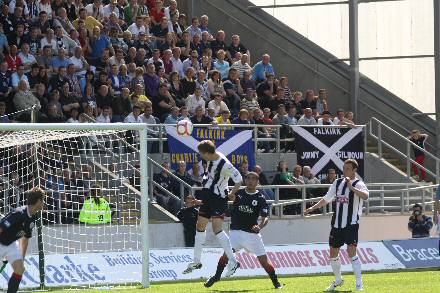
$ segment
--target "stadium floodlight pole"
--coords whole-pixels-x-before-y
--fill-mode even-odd
[[[440,158],[440,2],[437,0],[433,0],[434,14],[434,48],[435,80],[435,106],[436,126],[435,131],[436,129],[436,155]]]
[[[349,0],[349,42],[350,64],[350,86],[351,104],[351,108],[354,113],[354,123],[359,122],[358,102],[359,98],[359,59],[359,52],[358,21],[358,0]]]
[[[148,193],[148,164],[147,155],[148,157],[147,148],[147,130],[145,126],[140,132],[140,152],[139,156],[140,164],[140,178],[141,200],[141,224],[142,238],[141,236],[142,244],[142,285],[145,289],[149,287],[149,248],[148,209],[149,200]]]

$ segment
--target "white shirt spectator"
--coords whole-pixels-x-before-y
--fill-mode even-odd
[[[137,118],[132,114],[134,113],[130,113],[126,118],[125,116],[124,123],[142,123],[143,121],[141,117],[141,116],[140,114]]]
[[[152,57],[148,59],[147,64],[154,64],[155,61],[154,61],[153,57]],[[162,60],[160,58],[155,62],[159,62],[160,63],[162,68],[164,68],[164,64]]]
[[[175,59],[173,56],[171,59],[173,66],[173,71],[175,71],[179,73],[180,78],[183,78],[185,76],[183,68],[183,63],[180,59],[180,58]]]
[[[8,5],[9,9],[9,14],[14,14],[15,9],[16,5],[16,0],[11,0]],[[23,1],[24,6],[22,7],[24,8],[23,11],[24,15],[26,15],[26,17],[29,13],[28,7],[26,1]]]
[[[322,123],[324,122],[323,118],[319,118],[318,121],[318,125],[334,125],[334,122],[330,119],[327,124]]]
[[[135,22],[128,27],[128,29],[136,39],[137,39],[140,32],[144,32],[148,35],[149,35],[149,31],[146,30],[145,26],[138,27]]]
[[[243,64],[240,59],[239,61],[234,62],[232,66],[230,67],[236,69],[239,73],[239,77],[242,78],[243,78],[245,72],[252,69],[252,67],[247,63]]]
[[[298,125],[317,125],[317,123],[315,119],[315,118],[312,117],[308,118],[303,115],[298,121]]]
[[[215,116],[219,116],[222,111],[229,111],[228,107],[225,102],[221,101],[220,101],[219,105],[215,100],[211,100],[208,104],[208,109],[213,109],[215,113]]]
[[[96,118],[96,122],[99,123],[111,123],[111,119],[110,116],[105,116],[101,114],[102,115],[100,115]]]
[[[204,113],[205,111],[205,101],[201,95],[198,99],[194,93],[193,95],[189,95],[185,102],[186,105],[189,113],[192,115],[194,115],[196,111],[196,108],[200,106],[201,108],[202,106]]]
[[[78,75],[84,75],[86,72],[86,63],[81,59],[74,56],[73,56],[69,58],[70,63],[74,65],[77,72],[75,73]]]
[[[72,118],[70,118],[65,122],[70,123],[79,123],[81,122],[77,119],[75,119],[71,117]]]
[[[86,4],[85,8],[88,16],[94,16],[94,4],[92,3],[87,5]],[[97,18],[95,17],[98,21],[102,21],[103,19],[103,10],[104,10],[102,5],[101,4],[98,8],[98,16]]]
[[[43,48],[47,45],[51,46],[52,52],[52,54],[56,55],[58,50],[58,48],[57,43],[55,39],[51,39],[50,43],[46,37],[44,37],[43,39],[42,37],[40,44],[41,42],[41,48]]]
[[[110,14],[113,12],[115,13],[117,18],[119,18],[119,10],[115,5],[113,11],[112,8],[110,4],[107,4],[109,5],[104,6],[102,14],[103,14],[103,17],[108,18],[109,18]]]

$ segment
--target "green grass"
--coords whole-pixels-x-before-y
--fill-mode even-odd
[[[222,292],[226,293],[241,292],[279,292],[273,288],[271,282],[268,278],[257,278],[255,279],[236,279],[224,280],[216,284],[212,287],[208,289],[203,287],[203,283],[200,281],[172,283],[166,283],[152,284],[151,288],[147,289],[139,289],[139,287],[135,287],[113,290],[74,290],[76,291],[64,290],[50,291],[50,293],[64,293],[68,292],[89,293],[107,292],[136,293],[193,293]],[[417,270],[415,271],[406,271],[374,273],[364,273],[364,282],[365,292],[371,292],[390,293],[394,292],[401,293],[407,292],[422,293],[431,293],[440,292],[440,271]],[[280,277],[280,282],[286,285],[280,292],[299,292],[303,293],[312,292],[322,292],[332,281],[333,277],[329,275],[319,275],[315,276],[287,277]],[[344,274],[345,285],[335,292],[354,292],[355,286],[355,280],[353,274]]]

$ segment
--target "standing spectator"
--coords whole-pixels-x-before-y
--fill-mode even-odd
[[[423,134],[418,130],[413,130],[410,136],[408,136],[408,139],[419,147],[424,150],[425,148],[425,143],[428,136],[427,134]],[[423,151],[416,147],[412,146],[413,152],[415,157],[415,161],[419,164],[423,166],[423,165],[425,158],[425,154]],[[427,177],[426,171],[422,168],[420,168],[421,177],[419,179],[419,168],[416,164],[412,164],[412,168],[415,175],[415,179],[418,180],[422,181],[426,181]]]
[[[194,198],[191,194],[185,197],[185,207],[181,208],[177,215],[178,219],[183,223],[183,229],[185,244],[186,247],[194,247],[196,230],[196,226],[198,214],[198,208],[194,204]]]
[[[173,65],[173,71],[178,73],[180,78],[183,78],[185,74],[183,68],[183,63],[180,58],[181,53],[181,49],[178,47],[176,47],[172,49],[172,56],[171,60]]]
[[[325,89],[320,89],[318,93],[318,96],[316,100],[317,113],[321,113],[325,111],[328,111],[328,107],[327,94]]]
[[[313,112],[311,108],[307,108],[305,109],[304,110],[304,114],[298,121],[298,125],[317,125],[317,123],[314,117],[313,116]]]
[[[257,63],[253,68],[253,79],[255,82],[257,84],[261,82],[266,80],[269,74],[274,75],[275,73],[272,65],[270,62],[270,55],[266,54],[262,55],[262,60]]]
[[[111,206],[106,199],[102,197],[102,188],[97,184],[93,184],[90,189],[90,198],[84,202],[80,214],[79,218],[79,222],[87,224],[101,224],[110,223],[112,219],[112,213]]]
[[[288,85],[288,78],[286,77],[281,77],[279,83],[279,88],[283,89],[284,100],[289,101],[292,99],[292,94],[290,89]]]
[[[135,20],[136,19],[137,21],[137,17],[141,16],[141,12],[140,8],[137,3],[137,0],[129,0],[129,3],[124,9],[125,22],[128,24],[132,24]]]
[[[433,226],[433,222],[431,217],[427,216],[422,213],[422,205],[417,203],[413,206],[412,210],[412,214],[409,219],[408,225],[408,229],[412,234],[412,238],[418,238],[429,237],[430,235],[430,230],[431,230]]]

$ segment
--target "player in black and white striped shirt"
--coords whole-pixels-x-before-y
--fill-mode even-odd
[[[347,243],[347,252],[351,259],[353,270],[356,277],[356,290],[363,291],[363,285],[361,271],[361,264],[356,254],[358,239],[359,220],[362,214],[362,209],[363,201],[368,199],[369,192],[364,182],[355,178],[358,165],[357,161],[353,159],[349,159],[344,162],[343,168],[344,178],[335,180],[325,196],[316,204],[305,211],[305,215],[309,214],[313,211],[322,207],[334,200],[333,205],[333,214],[331,222],[331,230],[329,238],[331,264],[336,280],[328,287],[326,291],[334,291],[336,287],[342,286],[344,282],[341,273],[341,263],[339,257],[339,251],[341,246]]]
[[[222,229],[224,216],[227,209],[227,204],[228,198],[232,200],[242,184],[242,177],[240,173],[223,154],[217,152],[214,143],[208,140],[204,140],[198,144],[198,149],[202,158],[208,162],[207,168],[203,176],[203,188],[201,192],[201,198],[196,200],[196,204],[201,204],[197,220],[193,262],[188,264],[187,269],[182,273],[186,274],[202,267],[201,260],[202,246],[205,241],[206,235],[206,227],[211,217],[213,231],[226,254],[229,260],[226,277],[232,276],[240,265],[236,259],[233,252],[228,235]],[[228,190],[228,182],[231,177],[235,184],[230,193]]]

